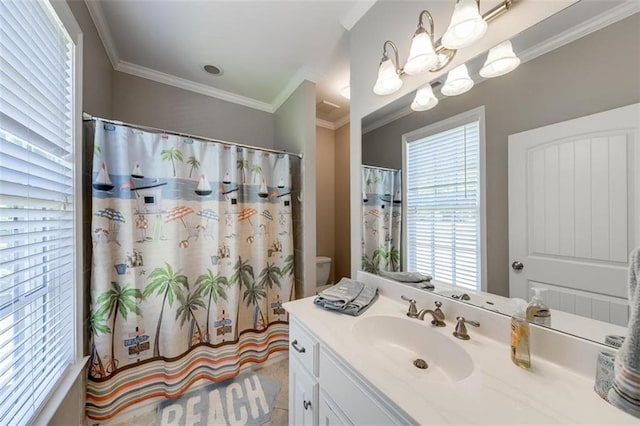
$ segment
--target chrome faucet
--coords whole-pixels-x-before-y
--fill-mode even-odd
[[[411,318],[415,318],[418,316],[418,312],[416,306],[416,300],[403,296],[401,296],[401,299],[409,302],[410,303],[407,314],[406,315]]]
[[[455,299],[463,301],[467,301],[471,300],[470,296],[466,293],[464,293],[460,295],[454,294],[450,296],[454,299]]]
[[[463,317],[460,316],[456,318],[458,322],[453,333],[454,337],[464,340],[469,340],[470,338],[465,323],[471,325],[475,327],[479,327],[480,323],[476,321],[467,320]]]
[[[432,318],[431,324],[435,326],[442,327],[446,325],[444,321],[445,320],[445,316],[443,312],[440,308],[442,305],[442,303],[438,301],[435,302],[436,309],[434,310],[427,309],[423,309],[418,312],[417,317],[420,320],[424,320],[425,314],[431,314]]]

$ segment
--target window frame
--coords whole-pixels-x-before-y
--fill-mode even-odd
[[[479,122],[479,191],[480,197],[479,216],[479,249],[480,260],[478,264],[480,269],[479,274],[480,282],[477,290],[487,292],[487,259],[486,216],[486,137],[485,108],[483,104],[482,106],[469,110],[409,132],[402,135],[402,170],[407,171],[407,147],[409,143],[476,121]],[[407,236],[407,208],[402,209],[402,249],[404,254],[408,253],[409,243]],[[405,176],[402,181],[402,199],[407,201],[407,180]],[[408,256],[404,255],[402,261],[403,270],[407,270],[407,262]]]
[[[77,383],[83,384],[81,378],[87,364],[89,357],[84,355],[84,332],[85,324],[83,303],[84,299],[84,288],[83,281],[85,266],[83,255],[83,234],[82,161],[83,151],[82,136],[83,64],[83,36],[82,31],[69,6],[66,1],[50,0],[40,0],[48,3],[73,42],[72,68],[73,72],[72,81],[72,109],[73,131],[72,135],[74,154],[74,172],[73,176],[74,190],[73,202],[74,206],[73,230],[74,236],[74,265],[73,312],[73,349],[74,355],[72,363],[58,380],[43,403],[36,411],[30,420],[30,424],[48,424],[55,415],[72,388]],[[79,411],[78,416],[83,415]]]

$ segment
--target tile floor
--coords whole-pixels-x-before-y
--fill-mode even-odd
[[[262,426],[286,426],[288,422],[288,357],[283,359],[254,371],[260,374],[280,381],[281,386],[270,421]],[[107,423],[102,423],[101,426],[152,426],[156,425],[156,405],[150,407],[142,408],[136,412],[130,412],[120,418],[116,417]],[[89,421],[89,425],[96,424]]]

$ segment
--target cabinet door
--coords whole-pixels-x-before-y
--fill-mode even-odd
[[[289,399],[289,424],[299,426],[316,426],[318,423],[317,417],[318,411],[318,384],[315,379],[311,376],[297,360],[290,358],[289,379],[289,388],[290,392]]]
[[[327,395],[322,392],[320,395],[319,408],[319,426],[350,426],[352,424],[344,414],[330,399]]]

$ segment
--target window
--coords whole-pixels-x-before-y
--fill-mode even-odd
[[[481,165],[484,121],[484,109],[480,108],[403,136],[406,177],[405,191],[406,209],[406,236],[407,270],[431,274],[435,280],[470,289],[481,289],[482,277],[483,244],[481,239],[483,226],[482,201],[482,180]]]
[[[0,402],[0,424],[23,424],[32,420],[51,396],[77,358],[78,352],[76,309],[78,294],[75,284],[81,263],[76,261],[76,175],[74,170],[77,111],[75,45],[51,4],[43,1],[1,1],[0,6],[0,194]]]

